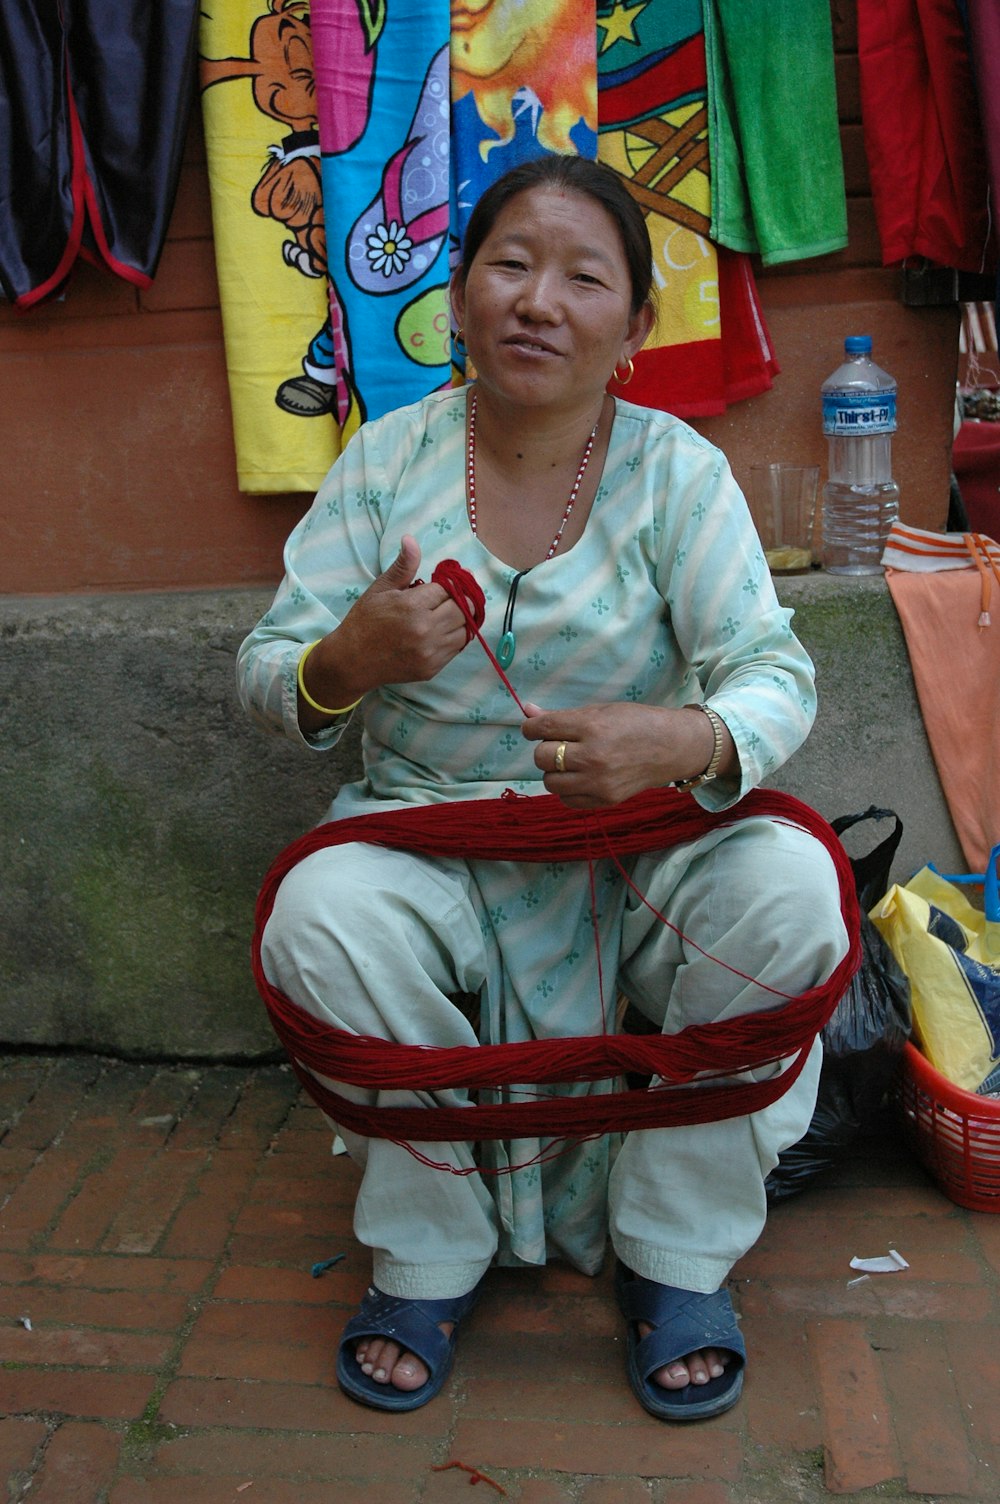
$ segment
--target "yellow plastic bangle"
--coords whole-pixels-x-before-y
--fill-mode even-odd
[[[333,709],[319,704],[309,693],[305,686],[304,679],[304,665],[309,655],[322,639],[317,639],[306,647],[298,662],[297,677],[298,688],[303,698],[308,705],[319,713],[333,717],[345,715],[357,707],[363,697],[342,708]]]

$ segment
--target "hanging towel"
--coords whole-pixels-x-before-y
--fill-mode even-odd
[[[965,0],[980,118],[982,127],[991,204],[992,264],[996,265],[1000,248],[1000,232],[996,217],[996,207],[1000,200],[1000,9],[994,0]]]
[[[449,153],[448,0],[392,0],[387,6],[353,0],[312,0],[311,11],[330,285],[330,358],[324,377],[334,384],[337,420],[347,429],[450,384],[449,235]]]
[[[61,293],[79,257],[99,265],[139,288],[147,288],[155,275],[175,198],[195,80],[197,8],[193,0],[165,0],[154,6],[143,0],[38,0],[9,2],[0,6],[0,286],[7,299],[23,310]]]
[[[319,144],[308,6],[293,0],[235,0],[202,0],[200,40],[202,101],[218,276],[239,488],[252,493],[315,491],[338,453],[342,436],[334,417],[334,388],[324,383],[331,347]]]
[[[712,187],[712,238],[735,250],[760,253],[765,266],[834,252],[847,244],[846,203],[835,84],[830,0],[704,0]]]
[[[991,848],[1000,840],[1000,545],[982,535],[936,534],[897,523],[891,531],[883,558],[887,583],[902,624],[924,724],[951,817],[970,872],[985,872]]]
[[[635,361],[635,374],[626,387],[612,381],[611,391],[686,418],[721,414],[730,402],[767,390],[777,369],[747,257],[718,249],[709,238],[710,196],[705,55],[701,0],[651,0],[650,5],[624,10],[613,4],[597,5],[599,156],[622,176],[645,213],[652,246],[659,308],[656,326]]]
[[[597,121],[594,5],[572,0],[553,0],[542,6],[453,2],[451,9],[452,174],[453,186],[452,227],[456,248],[461,245],[471,210],[485,189],[511,167],[547,154],[576,154],[594,159],[597,153]]]
[[[995,261],[995,242],[991,241],[983,136],[965,30],[955,0],[884,0],[858,8],[858,44],[864,134],[875,212],[885,266],[915,256],[970,272],[984,271]]]

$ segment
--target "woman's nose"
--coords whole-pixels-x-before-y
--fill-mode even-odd
[[[536,322],[554,322],[558,317],[558,301],[552,277],[545,273],[537,273],[526,280],[521,289],[518,303],[517,312],[523,317]]]

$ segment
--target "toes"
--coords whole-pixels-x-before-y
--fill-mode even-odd
[[[706,1349],[688,1355],[685,1360],[692,1384],[699,1385],[708,1383],[711,1379],[721,1377],[726,1368],[720,1353],[713,1349]]]
[[[677,1390],[687,1387],[692,1380],[687,1364],[683,1361],[679,1360],[654,1372],[651,1376],[653,1381],[662,1387],[671,1390]]]
[[[402,1349],[395,1343],[382,1339],[369,1339],[356,1345],[355,1358],[364,1373],[380,1384],[388,1384],[407,1392],[417,1389],[427,1382],[429,1371],[420,1359]]]
[[[355,1350],[355,1357],[365,1374],[372,1377],[378,1382],[388,1382],[391,1373],[400,1356],[400,1348],[395,1344],[380,1338],[375,1338],[363,1342],[359,1342]]]
[[[673,1362],[656,1371],[652,1376],[653,1381],[667,1389],[676,1390],[692,1385],[701,1386],[723,1375],[729,1356],[714,1349],[705,1349],[688,1354],[684,1359]]]
[[[405,1353],[391,1370],[391,1382],[394,1387],[403,1391],[408,1392],[419,1388],[428,1380],[429,1372],[425,1365],[411,1353]]]
[[[377,1383],[386,1384],[407,1392],[419,1389],[430,1378],[430,1371],[420,1358],[402,1348],[396,1343],[380,1337],[368,1337],[357,1340],[354,1352],[355,1361],[359,1364],[363,1372]],[[440,1323],[440,1328],[447,1337],[453,1331],[454,1323]]]

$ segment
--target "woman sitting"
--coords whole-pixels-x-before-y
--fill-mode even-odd
[[[487,191],[472,214],[451,297],[475,380],[365,424],[344,450],[287,546],[285,582],[239,654],[241,697],[256,720],[319,752],[335,745],[356,706],[364,720],[364,777],[338,791],[329,818],[452,801],[550,793],[575,812],[608,809],[649,788],[688,787],[705,810],[726,811],[784,762],[806,738],[816,708],[812,667],[777,600],[745,502],[721,453],[676,418],[607,395],[613,371],[624,377],[653,325],[651,253],[643,215],[613,171],[577,157],[550,157],[515,168]],[[719,823],[696,840],[629,858],[621,865],[422,856],[357,841],[311,853],[283,879],[262,939],[265,976],[300,1008],[338,1030],[411,1045],[471,1045],[601,1034],[615,989],[664,1033],[769,1010],[827,979],[849,949],[833,862],[820,840],[794,824],[756,816]],[[385,1410],[413,1409],[438,1393],[451,1367],[456,1331],[491,1263],[538,1265],[555,1256],[596,1274],[610,1235],[628,1338],[630,1384],[650,1414],[683,1421],[720,1413],[739,1398],[745,1353],[724,1281],[765,1225],[764,1177],[811,1123],[820,1063],[818,1040],[793,1085],[771,1105],[740,1118],[606,1135],[550,1156],[541,1140],[421,1143],[419,1160],[401,1142],[342,1130],[363,1175],[355,1212],[356,1237],[373,1250],[372,1288],[342,1337],[337,1378],[348,1395]],[[464,612],[432,572],[444,559],[458,559],[485,592],[485,637],[518,690],[524,714],[478,645],[468,646]],[[463,1091],[370,1091],[337,1083],[341,1096],[362,1105],[462,1105]],[[480,994],[479,1034],[454,999]],[[560,1087],[580,1095],[608,1090],[608,1082]]]

